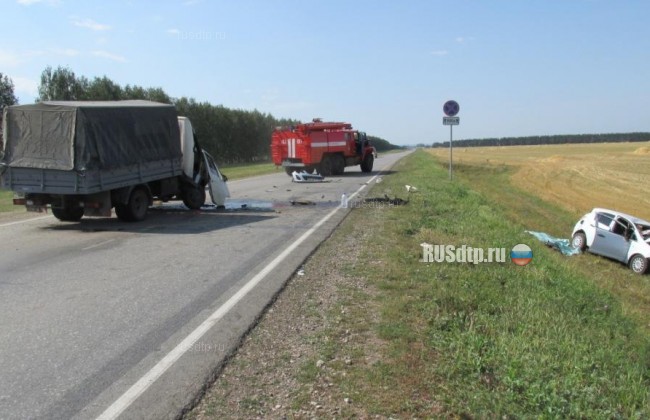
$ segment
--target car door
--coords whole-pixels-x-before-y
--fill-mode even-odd
[[[220,172],[213,158],[207,152],[203,151],[204,162],[209,176],[209,181],[208,183],[211,199],[214,204],[218,206],[224,206],[226,198],[230,196],[229,190],[226,184],[226,179]]]
[[[604,229],[601,224],[597,224],[594,240],[590,250],[591,252],[611,258],[626,263],[628,251],[630,246],[630,237],[625,235],[631,228],[630,222],[623,218],[617,217],[614,221],[609,229]]]

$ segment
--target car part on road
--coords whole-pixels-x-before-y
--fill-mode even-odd
[[[300,172],[296,171],[292,171],[292,182],[321,182],[325,179],[322,175],[318,174],[311,174],[305,171]]]
[[[546,245],[559,251],[564,255],[569,256],[580,254],[581,248],[573,246],[573,242],[566,239],[557,238],[543,232],[529,231],[524,231],[530,234],[540,241]]]

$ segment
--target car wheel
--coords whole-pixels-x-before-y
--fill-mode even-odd
[[[629,261],[629,266],[631,270],[637,274],[644,274],[647,272],[649,263],[648,264],[648,259],[643,256],[639,254],[635,254]]]
[[[580,250],[580,251],[584,251],[586,248],[586,237],[584,233],[582,232],[576,232],[573,236],[571,244],[573,248],[576,248]]]

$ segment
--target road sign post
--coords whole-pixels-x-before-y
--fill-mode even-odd
[[[456,116],[459,111],[459,104],[453,100],[448,100],[443,106],[443,111],[446,115],[443,119],[443,125],[449,125],[450,127],[449,157],[449,179],[452,180],[453,178],[453,135],[453,125],[459,125],[460,118]]]

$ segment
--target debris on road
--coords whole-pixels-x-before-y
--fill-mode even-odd
[[[292,171],[292,182],[298,182],[302,183],[309,182],[321,182],[325,179],[323,176],[317,173],[311,174],[305,171],[300,172],[296,171]]]
[[[365,198],[363,202],[370,203],[383,203],[391,205],[403,205],[408,204],[409,200],[404,200],[400,198],[396,197],[391,199],[388,195],[384,195],[384,197]]]
[[[564,255],[569,256],[576,255],[581,253],[580,249],[572,247],[569,239],[563,239],[554,237],[543,232],[529,231],[524,231],[532,235],[547,246],[551,247],[559,251]]]
[[[306,200],[301,199],[297,200],[292,200],[289,202],[293,205],[315,205],[316,203],[310,200]]]

